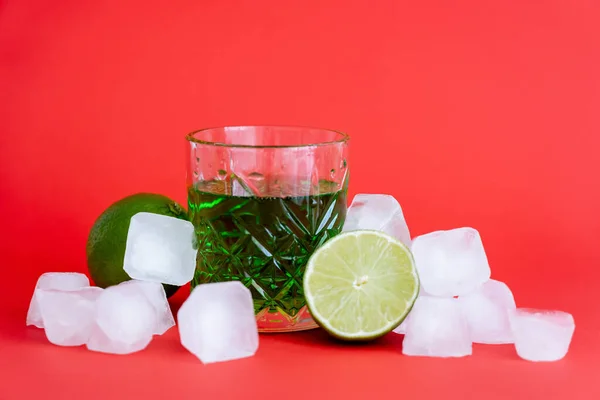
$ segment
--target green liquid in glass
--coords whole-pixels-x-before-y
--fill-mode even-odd
[[[327,192],[333,188],[340,189],[334,182],[321,181],[317,189],[318,195],[277,197],[259,196],[236,196],[224,194],[225,182],[211,181],[198,183],[188,189],[188,201],[191,220],[195,227],[198,248],[197,267],[191,288],[203,283],[238,280],[249,288],[252,294],[260,331],[288,331],[314,328],[315,326],[306,309],[302,285],[303,274],[307,262],[314,250],[341,231],[346,213],[346,189]]]

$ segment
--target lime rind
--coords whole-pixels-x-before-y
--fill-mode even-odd
[[[369,230],[357,230],[343,233],[328,241],[312,255],[307,265],[303,283],[305,295],[310,312],[317,323],[332,335],[343,340],[369,340],[382,336],[397,327],[408,315],[419,293],[419,280],[412,253],[403,243],[382,232]]]

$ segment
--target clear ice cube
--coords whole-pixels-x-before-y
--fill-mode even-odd
[[[26,326],[33,325],[39,328],[43,328],[44,327],[37,300],[36,293],[36,289],[53,289],[65,291],[73,290],[77,290],[83,287],[88,287],[90,284],[89,280],[84,274],[78,273],[56,272],[49,272],[41,275],[38,279],[29,307],[26,320]]]
[[[191,281],[194,274],[197,250],[194,249],[194,227],[190,222],[172,217],[151,213],[142,212],[134,215],[131,219],[127,239],[124,260],[124,269],[130,277],[135,279],[181,286]]]
[[[379,194],[357,194],[348,209],[343,231],[349,231],[363,229],[375,230],[382,231],[394,237],[409,247],[411,246],[411,239],[409,230],[400,205],[396,199],[391,195]]]
[[[482,242],[478,231],[472,228],[465,227],[446,231],[438,231],[416,237],[412,244],[412,250],[421,283],[425,291],[433,296],[448,297],[466,295],[473,292],[481,285],[489,279],[491,272]]]
[[[96,302],[95,325],[87,345],[88,350],[116,354],[127,354],[143,350],[150,342],[158,324],[157,312],[152,304],[137,286],[120,284],[105,289]]]
[[[120,284],[120,286],[131,286],[138,289],[154,307],[157,318],[157,325],[154,331],[154,335],[161,335],[176,324],[162,284],[154,282],[134,280],[130,280]]]
[[[521,308],[509,313],[509,318],[514,338],[515,346],[518,355],[522,358],[531,361],[556,361],[561,359],[567,354],[574,331],[575,327],[573,316],[567,312]]]
[[[516,308],[515,300],[511,291],[505,283],[495,280],[490,279],[481,286],[474,292],[464,296],[459,296],[458,301],[467,320],[472,339],[474,343],[494,344],[513,343],[513,336],[510,328],[509,317],[509,312]]]
[[[197,357],[204,363],[209,363],[225,361],[248,357],[254,355],[258,347],[258,334],[254,311],[253,303],[250,291],[238,281],[204,284],[197,286],[179,310],[177,318],[181,342],[183,346]]]
[[[422,296],[417,299],[413,308],[410,313],[403,342],[403,354],[411,356],[450,357],[462,357],[472,354],[472,344],[467,323],[456,299]]]

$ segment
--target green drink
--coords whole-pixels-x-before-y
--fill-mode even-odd
[[[348,181],[348,137],[340,132],[307,128],[260,126],[245,126],[199,130],[188,135],[190,154],[188,161],[188,194],[189,214],[195,229],[198,248],[196,272],[192,284],[192,288],[199,284],[237,280],[244,284],[252,293],[259,332],[283,332],[309,329],[317,327],[306,307],[303,291],[303,273],[309,258],[316,249],[341,231],[346,215],[346,197]]]
[[[199,182],[188,189],[188,199],[191,220],[195,226],[199,250],[196,273],[191,286],[203,283],[237,280],[249,288],[253,296],[255,311],[262,331],[286,331],[285,326],[293,326],[293,330],[308,329],[315,326],[306,309],[302,286],[302,279],[306,263],[314,250],[341,231],[346,211],[346,190],[326,192],[336,185],[331,182],[321,182],[318,195],[278,197],[246,197],[223,194],[225,182]]]

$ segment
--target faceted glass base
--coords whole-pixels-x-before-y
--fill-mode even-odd
[[[292,316],[288,315],[282,310],[278,308],[276,312],[269,312],[269,308],[266,308],[260,311],[256,316],[257,323],[259,332],[267,333],[288,332],[300,331],[318,328],[318,326],[313,320],[307,307],[303,306],[296,315]]]

